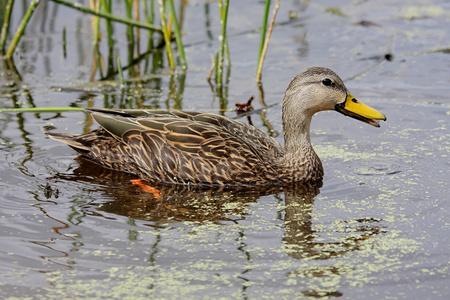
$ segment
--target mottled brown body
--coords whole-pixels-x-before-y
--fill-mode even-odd
[[[65,142],[85,157],[106,167],[134,173],[143,178],[169,183],[201,185],[286,185],[290,183],[322,179],[323,172],[320,161],[313,151],[300,158],[296,164],[286,165],[283,160],[284,149],[278,142],[259,129],[247,124],[221,116],[209,113],[151,110],[144,111],[130,110],[113,111],[107,110],[93,110],[93,116],[103,128],[81,135],[51,134],[52,138]]]

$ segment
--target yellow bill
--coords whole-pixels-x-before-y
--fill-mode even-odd
[[[345,115],[367,123],[376,127],[380,127],[378,120],[386,121],[386,117],[382,114],[376,110],[364,104],[355,98],[351,93],[347,91],[347,95],[346,100],[342,103],[336,105],[335,110]]]

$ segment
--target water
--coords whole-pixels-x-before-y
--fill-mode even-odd
[[[83,112],[49,113],[0,113],[0,216],[0,297],[32,298],[187,298],[254,298],[445,299],[450,298],[449,192],[449,74],[450,58],[448,51],[450,8],[449,3],[434,0],[425,5],[420,1],[325,1],[307,4],[295,1],[282,3],[272,37],[263,73],[264,102],[270,107],[262,114],[251,114],[252,123],[277,137],[282,143],[280,102],[288,82],[299,70],[312,65],[329,67],[341,75],[350,91],[359,99],[386,114],[388,120],[376,128],[332,112],[322,112],[313,118],[312,141],[324,165],[325,177],[320,191],[260,191],[253,189],[237,193],[224,191],[182,192],[170,188],[161,191],[169,203],[165,206],[129,182],[133,175],[102,169],[79,159],[71,148],[46,138],[44,131],[80,133],[97,127]],[[245,5],[231,4],[229,24],[231,61],[230,80],[222,95],[213,92],[205,80],[210,68],[210,54],[217,50],[220,28],[216,3],[190,2],[185,9],[183,29],[189,68],[185,75],[173,74],[153,55],[144,58],[126,77],[140,78],[121,90],[116,82],[89,84],[94,55],[90,17],[50,2],[38,9],[14,59],[17,73],[9,71],[3,61],[0,70],[0,103],[2,107],[32,106],[43,107],[66,106],[170,108],[218,112],[255,95],[254,109],[262,108],[260,91],[254,81],[263,4],[248,1]],[[115,24],[116,51],[124,64],[128,62],[125,27]],[[61,42],[63,26],[67,32],[66,57]],[[105,39],[100,50],[105,60],[109,57]],[[373,21],[377,26],[354,25],[361,20]],[[16,29],[19,19],[20,5],[13,19]],[[347,17],[342,16],[330,7],[338,7]],[[226,111],[226,116],[237,117],[234,111]]]

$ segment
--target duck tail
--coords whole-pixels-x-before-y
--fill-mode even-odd
[[[46,135],[50,138],[57,141],[64,143],[68,145],[76,150],[90,150],[90,148],[86,145],[78,141],[77,138],[80,135],[61,133],[52,133],[46,132]]]

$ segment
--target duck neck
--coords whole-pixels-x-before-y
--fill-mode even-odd
[[[285,154],[302,154],[303,152],[312,148],[310,140],[310,130],[311,116],[304,115],[300,116],[298,115],[291,119],[287,118],[289,117],[283,117],[283,125],[285,144]],[[282,114],[285,116],[286,114]]]
[[[302,114],[294,114],[284,111],[283,114],[283,124],[285,144],[285,154],[283,158],[283,164],[286,170],[290,170],[291,174],[286,174],[290,180],[297,181],[302,181],[315,180],[323,176],[323,172],[322,165],[319,158],[312,147],[310,139],[310,126],[312,118],[312,114],[305,112]]]

